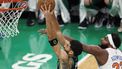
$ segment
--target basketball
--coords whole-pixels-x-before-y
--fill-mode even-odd
[[[50,4],[51,6],[51,12],[55,7],[55,1],[53,0],[38,0],[38,8],[40,9],[42,5],[46,4],[47,8]]]

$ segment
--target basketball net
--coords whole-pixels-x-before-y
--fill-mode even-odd
[[[12,37],[16,36],[19,32],[18,27],[18,21],[22,13],[25,9],[27,7],[27,3],[24,1],[12,2],[12,0],[9,2],[4,2],[4,0],[1,4],[0,9],[0,38],[5,38]]]

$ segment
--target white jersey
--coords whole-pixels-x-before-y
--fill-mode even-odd
[[[121,51],[117,49],[108,48],[106,49],[108,53],[109,54],[108,59],[106,63],[104,65],[100,66],[100,69],[122,69],[122,52]]]

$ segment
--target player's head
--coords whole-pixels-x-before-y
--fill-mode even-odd
[[[70,42],[71,46],[70,47],[73,52],[73,55],[76,57],[82,53],[82,45],[79,41],[73,40]]]
[[[110,47],[115,48],[119,48],[121,44],[121,40],[118,34],[114,33],[110,34],[107,34],[107,36],[103,38],[102,38],[101,42],[101,46],[100,44],[101,48],[105,48],[103,49]]]

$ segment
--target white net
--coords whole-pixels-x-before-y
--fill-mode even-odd
[[[0,7],[0,38],[6,38],[15,36],[19,33],[18,26],[18,21],[23,11],[25,10],[26,6],[26,2],[18,2],[14,3],[10,2],[11,3],[2,3]]]

